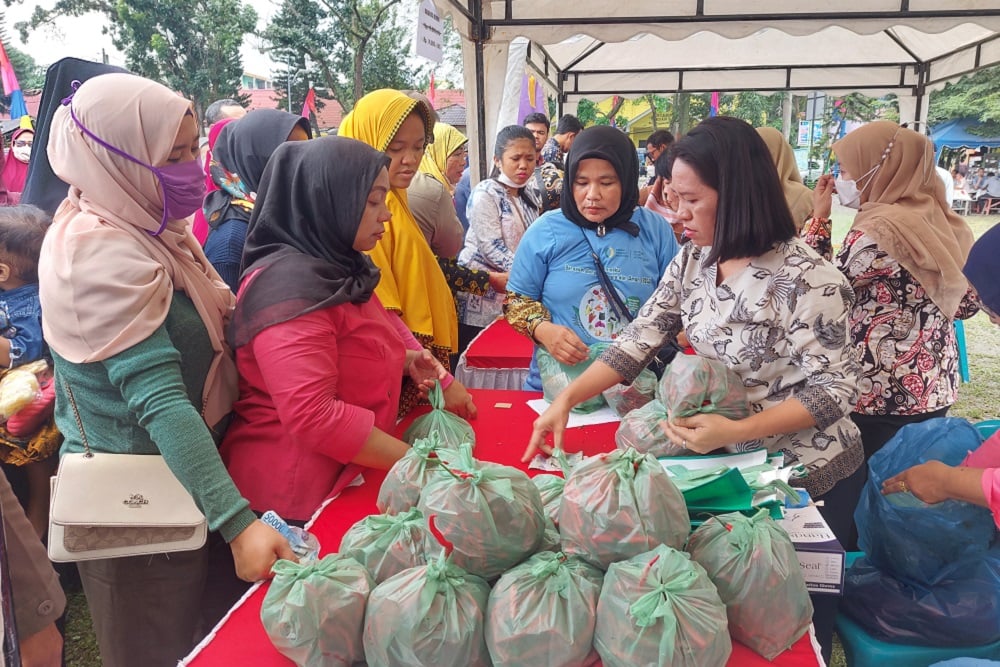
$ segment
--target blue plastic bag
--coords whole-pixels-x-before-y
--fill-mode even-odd
[[[985,554],[996,534],[991,512],[986,508],[954,500],[931,505],[920,503],[899,503],[901,494],[881,495],[881,488],[884,480],[917,464],[936,459],[952,466],[960,464],[967,453],[980,445],[981,439],[975,428],[965,420],[956,418],[941,418],[904,426],[869,462],[869,478],[855,513],[860,546],[875,567],[907,583],[929,585],[938,582],[947,566],[960,560]]]
[[[865,558],[859,558],[847,572],[845,578],[845,594],[840,607],[874,636],[885,641],[905,644],[944,647],[978,646],[1000,641],[1000,547],[994,547],[984,555],[971,557],[952,564],[942,574],[939,582],[931,586],[913,585],[901,581],[875,567]]]

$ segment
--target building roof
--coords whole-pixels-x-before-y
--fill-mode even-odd
[[[339,102],[335,100],[320,98],[317,103],[322,102],[323,106],[319,110],[316,120],[317,126],[321,129],[333,129],[338,128],[345,114]],[[245,89],[241,88],[239,93],[248,95],[250,99],[247,110],[252,110],[260,108],[279,108],[278,92],[273,89]],[[292,108],[292,113],[301,113],[301,104],[297,107],[293,99]],[[287,104],[282,99],[281,107],[287,110]]]
[[[434,96],[433,105],[438,112],[450,106],[457,105],[461,105],[464,110],[465,102],[464,90],[454,89],[448,89],[436,88]]]
[[[467,124],[467,110],[462,104],[453,104],[446,107],[438,108],[437,111],[440,121],[458,127],[465,127]]]

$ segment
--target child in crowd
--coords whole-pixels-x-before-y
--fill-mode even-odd
[[[52,219],[41,210],[29,205],[0,208],[0,365],[5,369],[14,369],[47,357],[48,352],[43,340],[39,299],[37,266],[42,241]],[[60,437],[50,418],[50,410],[44,415],[45,401],[40,399],[16,414],[0,431],[0,460],[8,464],[23,466],[28,488],[26,514],[39,537],[43,537],[47,528],[49,497],[49,478],[54,472]],[[25,427],[25,417],[28,412],[41,418]]]

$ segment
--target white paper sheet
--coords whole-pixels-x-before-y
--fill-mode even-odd
[[[605,406],[589,414],[578,414],[571,411],[567,424],[567,428],[573,428],[577,427],[620,422],[621,420],[615,411],[609,406]],[[539,399],[528,400],[526,404],[537,413],[542,414],[551,404],[543,398]]]

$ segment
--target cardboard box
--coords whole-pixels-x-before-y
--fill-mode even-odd
[[[845,566],[845,551],[832,532],[815,505],[809,505],[802,508],[787,508],[783,510],[784,517],[776,522],[789,534],[794,545],[809,592],[841,595],[843,591]]]

